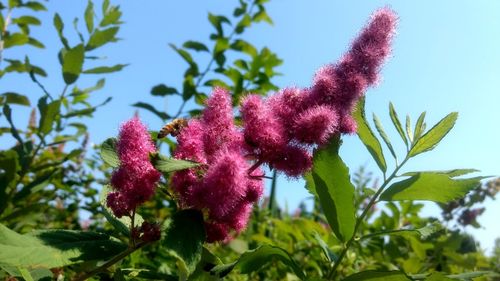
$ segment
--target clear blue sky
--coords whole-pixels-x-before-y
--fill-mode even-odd
[[[433,124],[451,111],[461,112],[456,127],[433,152],[418,157],[408,165],[406,170],[419,170],[465,168],[481,169],[483,175],[500,175],[500,150],[497,145],[500,135],[498,131],[500,99],[498,85],[500,74],[500,1],[365,1],[361,1],[297,0],[273,0],[266,6],[275,26],[264,24],[253,26],[244,38],[259,47],[267,46],[283,59],[284,63],[278,70],[284,75],[275,80],[279,86],[295,85],[308,86],[315,70],[322,65],[336,60],[347,48],[349,43],[376,8],[389,5],[399,14],[400,22],[392,56],[385,66],[381,83],[367,93],[367,111],[377,113],[395,144],[398,138],[388,118],[388,103],[392,100],[401,116],[408,113],[415,121],[421,111],[427,111],[427,123]],[[99,51],[109,57],[105,62],[109,65],[116,63],[131,63],[124,71],[108,77],[105,89],[92,97],[96,103],[112,95],[114,100],[88,121],[93,142],[97,143],[116,134],[119,124],[132,116],[134,109],[130,105],[138,101],[147,101],[171,112],[177,109],[178,101],[150,97],[149,92],[152,86],[160,82],[179,87],[185,64],[166,44],[171,43],[180,45],[187,40],[207,41],[212,27],[207,22],[207,11],[219,14],[230,14],[236,1],[207,1],[197,0],[169,1],[113,1],[122,7],[124,24],[119,36],[124,39]],[[32,55],[31,60],[45,68],[50,75],[43,83],[57,93],[63,86],[56,54],[60,47],[55,30],[51,24],[54,11],[61,13],[70,34],[72,18],[83,13],[87,1],[56,1],[47,2],[49,12],[43,13],[42,20],[47,26],[32,29],[33,34],[47,45],[47,50],[22,49],[5,55],[19,56],[28,50]],[[500,203],[487,200],[487,210],[479,220],[487,229],[467,229],[478,237],[483,247],[491,248],[495,237],[500,236],[500,226],[495,216],[500,213]],[[364,164],[372,171],[377,170],[366,150],[355,137],[347,137],[341,152],[344,159],[353,170]],[[283,177],[279,183],[278,199],[293,210],[307,194],[302,181],[288,182]],[[0,81],[0,90],[12,90],[27,94],[34,99],[42,94],[37,88],[25,83],[27,77],[8,76]],[[145,112],[140,114],[152,130],[162,127],[159,119]],[[96,77],[87,76],[78,84],[83,87],[92,85]],[[427,207],[426,214],[439,216],[438,209]],[[402,145],[395,145],[400,152],[404,150]],[[2,139],[0,143],[4,147],[8,140]],[[23,113],[22,109],[16,108],[16,112]]]

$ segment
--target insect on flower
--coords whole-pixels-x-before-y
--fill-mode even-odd
[[[177,118],[165,125],[161,128],[157,136],[158,140],[165,137],[169,135],[169,134],[175,137],[179,134],[180,130],[188,124],[188,120],[183,118]]]

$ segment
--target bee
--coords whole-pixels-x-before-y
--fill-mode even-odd
[[[171,135],[175,137],[179,134],[181,129],[188,125],[188,120],[181,118],[177,118],[162,127],[158,133],[157,138],[160,139],[165,137],[169,135]]]

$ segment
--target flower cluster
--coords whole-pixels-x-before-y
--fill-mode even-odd
[[[172,177],[172,185],[177,193],[182,208],[193,208],[203,211],[205,215],[205,228],[209,242],[230,240],[232,231],[237,233],[245,228],[252,206],[261,196],[263,187],[260,165],[265,164],[292,177],[300,176],[312,167],[311,147],[324,144],[335,134],[356,132],[356,124],[351,115],[357,101],[361,98],[368,86],[376,83],[381,65],[390,52],[390,44],[396,22],[396,15],[390,9],[381,9],[374,13],[371,20],[354,42],[349,50],[337,64],[324,66],[315,74],[312,87],[306,88],[285,88],[266,100],[254,94],[248,96],[242,101],[241,112],[244,130],[239,130],[234,124],[230,95],[225,89],[215,88],[200,119],[192,119],[177,137],[178,143],[174,158],[191,160],[201,163],[200,167],[178,172]]]
[[[202,164],[200,167],[175,173],[172,179],[172,184],[179,196],[180,203],[183,208],[194,208],[205,212],[205,227],[208,242],[229,240],[231,231],[239,232],[245,228],[252,206],[262,194],[263,184],[260,179],[256,179],[248,174],[249,164],[244,157],[244,144],[242,134],[234,125],[231,100],[228,92],[221,88],[215,88],[200,119],[192,119],[177,137],[178,145],[173,157],[196,161]]]
[[[146,128],[136,116],[121,126],[117,143],[117,152],[120,161],[120,165],[118,169],[114,171],[111,180],[111,185],[115,191],[108,194],[107,199],[107,205],[117,217],[130,216],[136,207],[152,197],[155,187],[161,176],[160,172],[155,169],[151,163],[149,158],[149,154],[155,151],[155,147]]]

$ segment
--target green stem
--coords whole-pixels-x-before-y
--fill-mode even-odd
[[[109,267],[113,265],[118,262],[132,253],[148,244],[148,242],[141,242],[136,244],[134,248],[129,248],[123,252],[119,254],[107,262],[100,266],[88,272],[85,272],[77,276],[72,280],[74,281],[82,281],[87,279],[91,277],[96,274],[105,270]]]
[[[275,200],[277,185],[277,173],[275,169],[273,172],[271,187],[269,202],[269,203],[268,207],[271,214],[272,215],[274,215],[275,211]]]
[[[395,169],[387,179],[385,179],[382,185],[373,196],[363,211],[361,215],[357,218],[353,233],[354,233],[352,237],[348,240],[338,258],[327,275],[329,280],[333,280],[336,276],[338,272],[337,270],[343,259],[355,240],[357,241],[356,234],[361,224],[368,213],[375,203],[376,203],[379,196],[384,190],[387,185],[396,177],[396,174],[409,158],[408,154],[405,159],[401,163],[400,165],[397,165]]]

